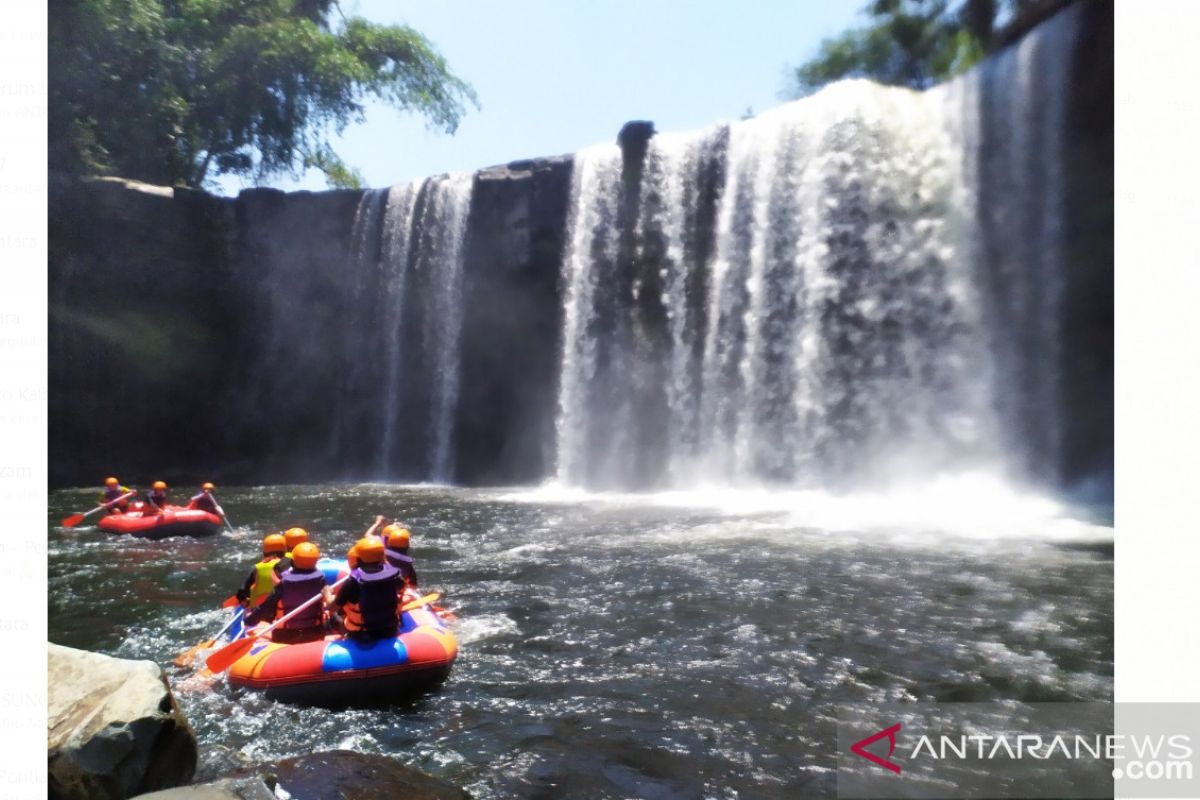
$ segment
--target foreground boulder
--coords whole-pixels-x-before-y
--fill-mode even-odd
[[[276,795],[268,784],[258,777],[237,779],[224,779],[210,783],[193,785],[163,790],[138,796],[137,800],[276,800]]]
[[[191,780],[197,764],[197,744],[195,735],[172,695],[162,669],[154,662],[125,660],[51,644],[48,655],[48,744],[49,798],[105,800],[131,797],[148,791],[181,785]]]
[[[293,800],[327,800],[331,798],[353,797],[357,800],[393,800],[401,797],[407,800],[469,800],[470,794],[453,784],[426,774],[389,757],[363,754],[345,750],[334,750],[276,761],[232,773],[230,779],[259,777],[272,787],[277,785]],[[193,795],[177,795],[182,800]],[[164,796],[175,800],[176,794]]]

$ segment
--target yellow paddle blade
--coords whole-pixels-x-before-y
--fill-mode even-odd
[[[436,592],[426,595],[416,600],[410,601],[401,606],[400,611],[403,612],[413,610],[433,602],[440,598],[440,593]]]

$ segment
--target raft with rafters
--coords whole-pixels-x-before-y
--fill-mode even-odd
[[[221,530],[221,517],[203,510],[167,505],[160,515],[143,516],[143,503],[134,503],[128,512],[103,516],[98,523],[99,529],[113,534],[127,534],[141,538],[160,539],[175,536],[201,537],[214,535]]]
[[[457,655],[457,640],[430,604],[401,613],[400,631],[397,636],[364,644],[341,636],[327,636],[322,640],[297,644],[285,644],[263,641],[255,644],[248,653],[230,667],[229,680],[233,685],[263,691],[267,698],[283,702],[325,707],[378,706],[399,702],[436,687],[446,680]]]

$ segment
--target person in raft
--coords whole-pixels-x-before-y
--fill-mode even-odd
[[[360,537],[360,541],[365,540],[374,540],[383,541],[381,537],[375,533],[386,521],[385,517],[378,514],[373,523]],[[349,548],[346,555],[346,559],[349,567],[352,571],[358,565],[357,552],[357,543]]]
[[[167,484],[160,480],[153,483],[151,491],[147,493],[143,511],[143,516],[153,516],[162,514],[168,502],[167,491]]]
[[[220,515],[218,505],[212,493],[216,487],[210,482],[206,482],[201,485],[201,492],[191,497],[186,508],[202,510],[215,515]]]
[[[264,537],[262,544],[262,558],[254,564],[246,579],[236,593],[237,600],[245,608],[257,606],[260,600],[271,594],[275,587],[274,570],[278,563],[284,558],[286,547],[286,539],[282,534],[274,533]]]
[[[353,547],[359,565],[351,571],[349,578],[339,589],[336,595],[326,592],[326,604],[342,613],[342,625],[348,638],[364,643],[397,636],[399,622],[398,591],[403,587],[399,569],[386,562],[384,544],[376,537],[363,537]]]
[[[123,513],[128,510],[129,498],[117,500],[123,496],[132,492],[136,495],[136,491],[122,485],[116,477],[108,477],[105,481],[105,487],[100,498],[100,503],[108,505],[107,514],[114,514]]]
[[[390,524],[385,527],[381,533],[385,547],[385,555],[387,562],[399,570],[406,587],[413,589],[418,588],[418,578],[414,565],[413,558],[409,555],[410,533],[408,529],[396,524]]]
[[[295,549],[298,545],[308,542],[308,533],[305,528],[293,527],[285,531],[283,535],[285,542],[285,552],[274,568],[272,579],[277,586],[283,574],[292,564],[292,556]]]
[[[247,614],[247,626],[263,621],[272,621],[297,609],[306,601],[318,595],[323,595],[326,584],[324,573],[315,567],[321,555],[318,546],[309,542],[302,542],[296,546],[291,555],[291,566],[283,573],[279,582],[258,608]],[[274,629],[271,635],[273,643],[294,644],[320,640],[325,636],[324,607],[322,602],[313,602],[298,615]]]

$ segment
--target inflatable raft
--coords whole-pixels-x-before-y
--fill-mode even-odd
[[[174,536],[191,536],[196,537],[214,535],[221,529],[221,518],[206,511],[175,506],[167,506],[161,515],[142,516],[142,503],[132,504],[130,512],[106,515],[99,520],[98,527],[102,530],[116,534],[128,534],[142,538],[159,539]]]
[[[327,636],[324,640],[297,644],[257,643],[249,652],[230,667],[229,679],[232,684],[263,691],[269,699],[305,705],[332,707],[387,705],[435,687],[447,678],[457,654],[457,642],[443,621],[429,605],[402,613],[400,634],[396,637],[363,644],[337,636]]]

